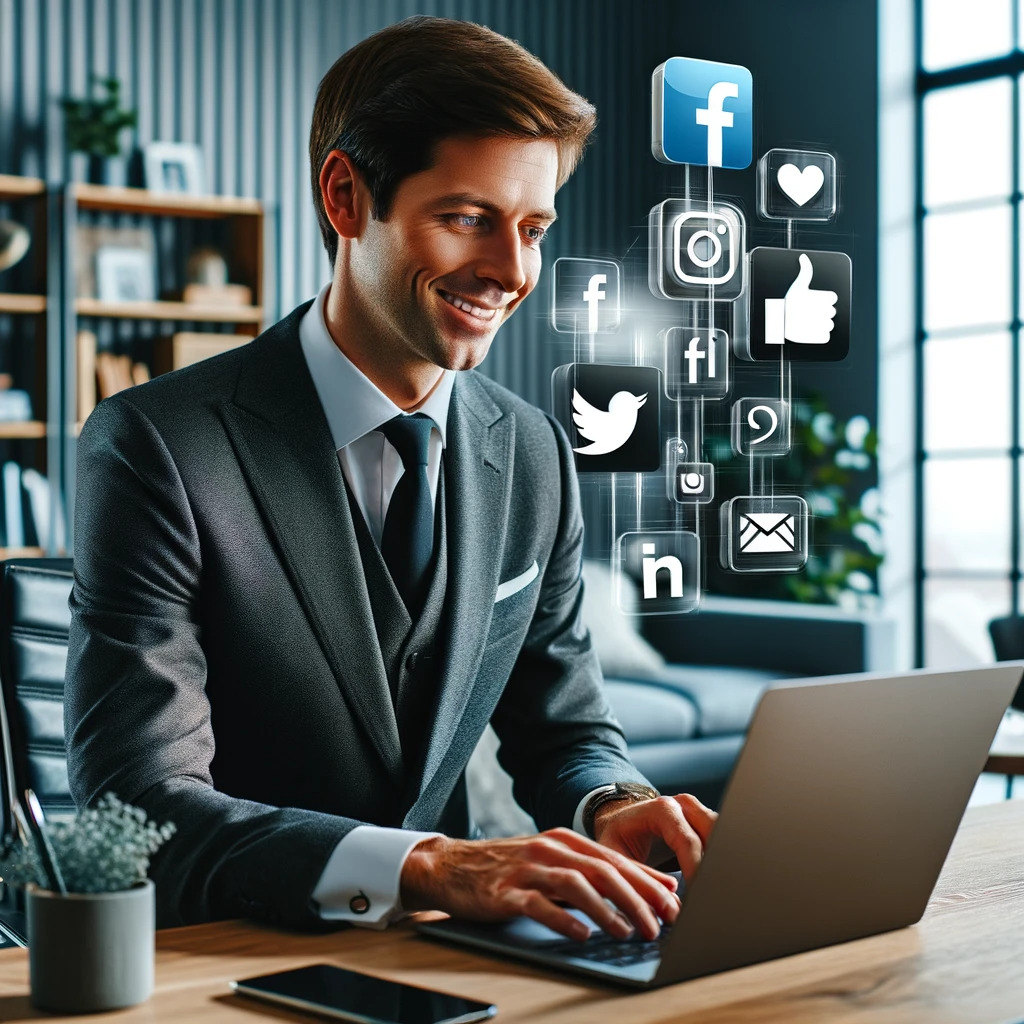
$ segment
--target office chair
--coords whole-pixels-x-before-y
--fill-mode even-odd
[[[1024,616],[1009,616],[992,620],[988,625],[997,661],[1024,660]],[[1024,710],[1024,683],[1021,683],[1010,705],[1019,710]]]
[[[0,563],[0,736],[3,748],[2,772],[4,785],[0,789],[0,825],[5,833],[10,829],[12,802],[30,786],[35,792],[47,816],[56,818],[76,811],[68,780],[63,721],[64,678],[70,621],[68,602],[73,581],[72,558],[12,558]]]

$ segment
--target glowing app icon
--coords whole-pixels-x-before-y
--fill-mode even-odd
[[[694,201],[673,199],[664,201],[652,209],[649,218],[649,283],[652,293],[659,298],[732,302],[742,294],[745,280],[744,266],[745,222],[742,212],[735,206],[727,203],[701,204]]]
[[[581,363],[557,367],[552,376],[553,407],[555,415],[569,434],[578,471],[629,472],[656,471],[661,464],[660,392],[662,372],[654,367]]]
[[[730,352],[728,335],[723,330],[693,329],[673,327],[661,332],[665,349],[666,396],[675,401],[699,397],[722,398],[729,391],[729,364]]]
[[[693,462],[691,463],[678,463],[675,468],[675,500],[682,503],[694,502],[703,504],[712,501],[714,497],[714,467],[712,463]]]
[[[758,455],[775,456],[787,454],[790,449],[790,410],[788,402],[772,398],[744,398],[734,403],[732,419],[732,441],[734,450],[740,455]]]
[[[772,149],[758,161],[758,205],[761,216],[770,219],[816,221],[829,221],[834,217],[836,210],[836,161],[832,155],[824,152],[778,149]]]
[[[752,359],[778,361],[784,349],[787,356],[796,361],[838,361],[846,357],[850,345],[852,289],[852,263],[846,253],[758,247],[750,253],[750,325],[749,352]]]
[[[723,503],[720,511],[721,543],[721,559],[724,567],[737,572],[792,572],[803,568],[808,556],[808,506],[800,496],[773,496],[740,496]]]
[[[752,75],[745,67],[690,58],[674,57],[657,66],[652,77],[652,153],[660,162],[740,169],[748,167],[752,157]]]
[[[552,276],[552,296],[551,319],[554,330],[560,333],[573,333],[590,334],[615,332],[620,326],[620,268],[617,262],[610,260],[595,260],[564,257],[555,260]]]
[[[650,531],[625,533],[616,540],[614,566],[619,609],[628,614],[642,615],[687,613],[697,608],[700,598],[700,542],[697,534],[689,531]]]

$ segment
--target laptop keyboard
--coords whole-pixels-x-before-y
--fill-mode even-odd
[[[547,949],[566,955],[616,966],[629,966],[654,961],[660,958],[664,941],[670,933],[670,926],[663,926],[659,939],[653,940],[632,939],[623,941],[614,938],[604,933],[597,933],[589,939],[582,943],[569,940],[551,945]]]

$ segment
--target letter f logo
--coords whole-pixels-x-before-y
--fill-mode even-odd
[[[707,127],[707,164],[714,167],[723,167],[723,128],[732,128],[734,121],[733,113],[724,110],[724,100],[739,98],[739,87],[737,83],[729,82],[717,82],[711,88],[708,94],[706,107],[697,109],[695,113],[696,123]]]
[[[599,304],[605,297],[605,292],[602,286],[606,284],[608,277],[604,274],[597,274],[590,277],[587,287],[583,294],[583,299],[588,309],[588,333],[593,334],[598,331],[599,323]]]

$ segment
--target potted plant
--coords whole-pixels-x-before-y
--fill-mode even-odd
[[[98,184],[113,184],[112,178],[117,177],[122,185],[126,176],[122,165],[119,175],[113,173],[113,160],[121,155],[119,138],[122,130],[137,126],[137,111],[120,107],[121,84],[117,78],[93,75],[91,79],[92,85],[104,91],[105,95],[91,95],[85,98],[64,97],[60,102],[65,114],[66,141],[69,152],[86,154],[89,159],[88,179]]]
[[[48,824],[45,831],[67,893],[46,888],[46,873],[34,844],[9,837],[0,851],[0,876],[6,884],[25,885],[32,1005],[42,1009],[65,1012],[90,1012],[130,1006],[148,999],[153,987],[155,936],[154,884],[147,876],[151,857],[176,829],[170,822],[159,826],[148,820],[144,810],[124,803],[108,792],[95,805],[69,820]]]

